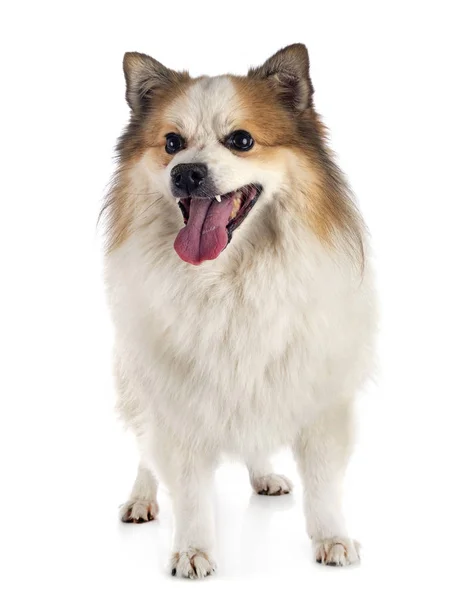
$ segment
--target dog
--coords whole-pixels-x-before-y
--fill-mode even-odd
[[[117,145],[118,165],[103,208],[106,215],[105,280],[111,315],[115,326],[115,373],[118,411],[137,439],[141,460],[130,498],[121,508],[122,521],[137,523],[153,520],[159,512],[156,497],[158,481],[163,481],[171,493],[174,516],[174,535],[170,566],[173,576],[202,578],[214,573],[214,525],[210,499],[214,472],[222,455],[236,456],[246,463],[253,492],[275,496],[292,492],[289,478],[274,473],[269,457],[280,447],[291,447],[303,482],[306,523],[316,561],[326,565],[349,565],[359,562],[359,544],[348,536],[341,508],[341,484],[354,441],[354,399],[373,373],[377,314],[368,233],[350,189],[329,148],[326,129],[314,108],[308,50],[300,43],[283,48],[245,76],[191,77],[188,73],[171,70],[149,56],[134,52],[126,53],[123,63],[130,120]]]

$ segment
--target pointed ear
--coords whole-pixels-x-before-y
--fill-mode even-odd
[[[250,70],[247,76],[251,77],[268,79],[274,82],[277,88],[279,94],[284,104],[289,108],[300,112],[312,106],[313,87],[309,75],[309,60],[307,48],[301,43],[288,46],[280,50],[270,58],[261,66]]]
[[[126,83],[126,99],[132,111],[136,114],[140,114],[145,111],[155,91],[159,88],[163,88],[185,80],[189,78],[188,73],[180,73],[169,69],[151,57],[147,55],[135,52],[128,52],[124,55],[123,66]]]

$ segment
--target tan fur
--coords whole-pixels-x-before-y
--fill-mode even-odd
[[[113,181],[104,207],[100,213],[106,213],[107,223],[107,238],[106,251],[111,252],[122,244],[128,237],[133,229],[133,223],[140,218],[149,202],[149,198],[143,191],[141,196],[136,192],[134,184],[129,177],[129,173],[134,165],[145,155],[149,165],[157,169],[164,169],[173,157],[165,152],[166,134],[171,132],[179,133],[177,125],[164,119],[165,109],[181,95],[195,80],[188,77],[176,81],[166,88],[166,94],[155,95],[152,108],[144,122],[144,127],[133,133],[133,139],[126,140],[124,135],[120,140],[125,147],[122,159]]]
[[[323,242],[331,246],[336,246],[340,237],[344,238],[350,251],[362,265],[363,260],[362,233],[364,226],[361,218],[355,207],[345,183],[339,179],[336,183],[328,170],[329,164],[322,164],[321,150],[327,156],[331,156],[327,143],[327,129],[313,109],[309,107],[304,110],[303,118],[309,121],[321,144],[320,148],[305,145],[299,137],[297,120],[292,118],[281,106],[276,95],[274,82],[264,79],[260,80],[249,77],[232,77],[240,99],[240,108],[250,116],[240,123],[240,128],[251,132],[257,142],[252,151],[242,156],[249,160],[282,160],[283,150],[287,149],[294,152],[298,162],[294,167],[295,176],[292,182],[293,187],[301,186],[300,203],[296,197],[290,195],[291,202],[285,209],[295,212],[302,221],[306,222]]]
[[[237,128],[250,131],[257,143],[249,153],[236,153],[245,160],[275,162],[288,160],[293,151],[297,159],[297,164],[293,166],[294,174],[293,186],[301,186],[300,203],[297,197],[289,196],[293,201],[285,206],[286,210],[295,213],[301,221],[308,224],[319,238],[329,246],[336,247],[342,238],[351,253],[361,265],[363,260],[362,237],[363,223],[350,198],[347,188],[342,180],[334,181],[320,155],[322,149],[326,157],[330,155],[326,142],[326,129],[313,108],[305,109],[303,118],[309,121],[322,145],[319,149],[303,143],[298,134],[298,121],[290,116],[276,98],[274,82],[245,77],[230,76],[237,91],[240,112],[244,117],[237,122]],[[127,237],[132,229],[132,223],[148,205],[148,199],[129,192],[126,172],[147,151],[147,161],[154,162],[155,168],[165,168],[173,157],[165,152],[165,135],[170,132],[180,133],[178,124],[167,119],[166,115],[171,107],[198,79],[187,78],[181,81],[176,81],[167,90],[165,96],[156,98],[143,130],[131,149],[129,157],[123,161],[109,196],[109,233],[108,250],[116,249]]]
[[[232,76],[231,80],[234,84],[237,91],[240,112],[246,114],[247,118],[238,123],[236,127],[249,131],[256,141],[256,145],[250,153],[242,154],[248,158],[267,147],[280,146],[289,146],[295,144],[295,126],[294,121],[282,107],[276,99],[272,82],[265,80],[258,80],[248,77],[238,77]]]
[[[362,238],[364,226],[341,174],[333,162],[326,138],[327,131],[313,107],[310,98],[296,119],[287,109],[279,91],[280,81],[278,76],[269,76],[279,61],[278,53],[261,68],[251,70],[247,77],[229,76],[236,90],[239,113],[235,128],[249,131],[257,142],[249,153],[237,153],[243,160],[268,162],[289,161],[293,151],[298,163],[291,166],[293,184],[300,192],[298,196],[290,195],[291,202],[286,203],[285,208],[310,227],[322,242],[331,247],[343,246],[362,267],[363,261],[363,245]],[[150,198],[142,198],[135,193],[129,193],[128,172],[146,151],[146,163],[162,170],[171,162],[172,156],[165,152],[165,135],[171,132],[180,133],[178,120],[171,117],[171,108],[199,78],[190,78],[188,74],[171,71],[156,61],[149,64],[141,54],[127,53],[124,59],[124,68],[128,85],[128,101],[131,90],[137,86],[137,76],[144,77],[143,89],[147,92],[151,87],[151,81],[164,70],[165,86],[151,90],[151,105],[147,115],[130,133],[128,140],[122,138],[122,160],[105,207],[108,218],[108,251],[117,248],[128,236],[133,227],[133,222],[144,212]],[[288,60],[301,63],[308,73],[308,56],[303,46],[294,44]],[[298,128],[308,129],[310,137],[303,135]]]

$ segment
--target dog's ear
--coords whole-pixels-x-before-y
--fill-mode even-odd
[[[153,95],[156,90],[181,82],[189,78],[188,72],[180,73],[169,69],[159,62],[147,55],[135,52],[128,52],[124,54],[123,65],[126,83],[126,99],[132,111],[136,114],[141,114],[148,106]]]
[[[314,91],[309,74],[309,58],[307,49],[305,45],[298,43],[286,47],[280,50],[267,60],[264,64],[259,67],[250,69],[248,76],[256,78],[265,78],[273,81],[276,85],[277,90],[284,104],[292,110],[300,112],[312,106],[312,96]]]

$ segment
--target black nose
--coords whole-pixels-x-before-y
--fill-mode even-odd
[[[181,193],[181,196],[187,195],[191,195],[195,190],[201,186],[207,176],[208,171],[206,165],[202,163],[187,163],[185,164],[180,164],[174,167],[171,172],[172,182],[173,180],[174,191]]]

